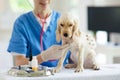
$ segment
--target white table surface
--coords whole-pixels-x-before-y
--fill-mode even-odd
[[[61,72],[57,73],[56,73],[53,75],[45,77],[13,77],[6,74],[8,73],[2,72],[0,74],[0,78],[1,76],[0,80],[120,80],[120,64],[111,64],[107,65],[104,65],[100,67],[102,68],[98,71],[97,71],[90,69],[85,69],[84,72],[78,73],[74,73],[74,70],[76,69],[65,69],[63,68]]]

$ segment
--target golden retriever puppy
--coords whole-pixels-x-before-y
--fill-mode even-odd
[[[84,69],[84,67],[89,68],[93,68],[94,70],[98,70],[99,68],[99,67],[95,59],[96,52],[95,54],[96,43],[93,37],[80,31],[80,30],[77,28],[81,26],[78,25],[78,19],[74,16],[70,14],[67,13],[62,15],[61,16],[58,21],[56,33],[56,39],[59,43],[60,40],[62,40],[62,45],[69,44],[70,44],[70,48],[69,49],[71,52],[71,60],[75,63],[73,64],[68,64],[64,67],[69,68],[74,68],[72,67],[76,68],[75,71],[76,72],[82,72]],[[54,71],[57,72],[59,72],[61,69],[63,65],[64,60],[68,51],[64,52],[66,53],[61,53],[65,55],[64,56],[60,58],[60,59],[57,66]]]

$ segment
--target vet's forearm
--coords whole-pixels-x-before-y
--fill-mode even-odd
[[[13,56],[13,65],[16,66],[28,64],[28,59],[23,55],[18,53],[12,52],[11,53]]]

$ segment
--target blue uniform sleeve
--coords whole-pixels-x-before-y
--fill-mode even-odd
[[[18,20],[20,19],[17,19],[14,24],[14,26],[11,38],[9,44],[7,51],[10,52],[16,52],[22,54],[26,54],[27,50],[26,47],[27,49],[27,43],[24,30],[24,24],[22,24],[22,21]]]

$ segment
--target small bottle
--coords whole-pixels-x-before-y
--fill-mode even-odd
[[[34,71],[38,71],[38,61],[36,57],[37,56],[33,56],[32,63],[31,61],[32,70]]]

